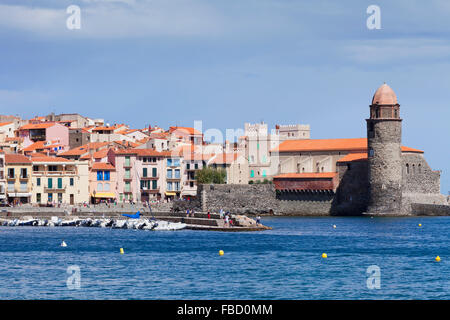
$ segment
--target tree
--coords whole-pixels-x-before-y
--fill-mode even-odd
[[[212,184],[210,183],[219,184],[225,184],[226,182],[226,171],[223,169],[216,169],[208,167],[204,167],[196,172],[196,179],[198,184]]]

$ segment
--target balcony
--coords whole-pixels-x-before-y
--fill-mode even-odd
[[[66,170],[64,171],[33,171],[33,175],[38,176],[54,176],[71,175],[76,175],[76,171],[74,170]]]
[[[19,178],[19,180],[27,180],[31,177],[30,176],[29,174],[23,175],[21,174]]]
[[[65,192],[66,188],[66,186],[62,187],[58,188],[60,187],[55,186],[50,188],[51,187],[46,186],[45,188],[44,186],[44,192],[47,193],[58,193]]]
[[[144,180],[152,180],[159,179],[159,178],[158,174],[157,176],[143,176],[139,179]]]
[[[143,188],[141,189],[141,193],[151,193],[149,194],[159,193],[159,188],[155,189],[151,189]]]

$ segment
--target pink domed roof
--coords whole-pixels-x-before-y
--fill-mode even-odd
[[[386,84],[384,84],[378,88],[373,97],[372,104],[387,105],[393,105],[397,104],[397,98],[395,92]]]

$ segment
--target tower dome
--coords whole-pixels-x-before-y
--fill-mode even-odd
[[[373,97],[372,104],[385,105],[394,105],[398,104],[396,95],[392,88],[390,87],[385,83],[383,85],[378,88]]]

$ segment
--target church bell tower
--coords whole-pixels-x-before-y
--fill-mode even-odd
[[[400,214],[402,195],[402,168],[401,145],[401,129],[400,106],[397,102],[397,98],[394,92],[387,84],[383,84],[375,93],[370,108],[370,117],[367,121],[368,159],[369,199],[367,214],[379,215]]]

